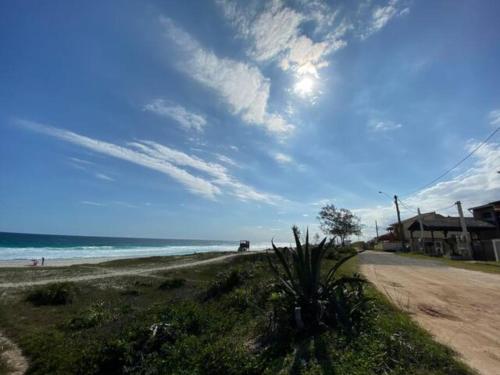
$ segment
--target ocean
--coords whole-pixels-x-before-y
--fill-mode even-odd
[[[170,239],[129,238],[121,237],[103,237],[33,234],[0,232],[0,260],[12,260],[39,259],[43,256],[47,259],[66,259],[112,257],[142,257],[153,256],[182,255],[196,253],[218,251],[236,251],[239,245],[239,241],[220,241],[204,240]],[[258,250],[268,248],[270,244],[266,243],[255,244],[251,243],[251,250]]]

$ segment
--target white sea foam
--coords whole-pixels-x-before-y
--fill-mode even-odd
[[[70,259],[85,258],[118,257],[139,257],[158,256],[181,255],[197,253],[234,251],[237,250],[237,245],[231,244],[226,244],[222,245],[179,246],[139,247],[90,246],[70,247],[24,247],[20,248],[8,247],[4,247],[0,248],[0,260],[16,260],[39,259],[44,256],[47,259]],[[251,250],[263,250],[269,248],[271,244],[267,243],[257,243],[251,245]],[[285,246],[288,244],[275,244],[278,246]]]

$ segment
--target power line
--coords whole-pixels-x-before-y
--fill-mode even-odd
[[[404,207],[408,210],[411,211],[417,211],[417,210],[414,206],[413,208],[409,207],[406,203],[401,200],[401,198],[397,197],[398,202]],[[388,194],[383,191],[379,191],[379,194],[382,194],[386,196],[390,199],[392,200],[393,198]]]
[[[500,126],[499,126],[484,140],[475,148],[468,154],[453,166],[447,170],[439,176],[428,183],[413,191],[404,195],[405,196],[407,196],[413,194],[426,188],[433,184],[445,176],[469,158],[477,151],[483,146],[500,130]]]
[[[456,204],[456,202],[455,202],[449,206],[441,208],[435,209],[435,211],[443,211],[455,206]]]

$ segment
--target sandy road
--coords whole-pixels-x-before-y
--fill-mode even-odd
[[[257,253],[255,252],[234,253],[209,259],[196,261],[175,263],[167,265],[154,267],[133,267],[116,270],[102,270],[102,273],[88,275],[53,278],[49,278],[35,281],[17,282],[0,283],[0,289],[5,288],[27,287],[31,286],[42,285],[57,282],[73,282],[86,281],[114,277],[127,276],[146,275],[155,272],[173,270],[210,264],[224,261],[237,256],[243,256]]]
[[[418,323],[432,334],[438,341],[451,347],[459,353],[468,365],[486,375],[500,375],[500,275],[479,272],[449,267],[438,262],[404,257],[393,254],[367,251],[361,255],[361,271],[380,291],[384,293],[399,307],[409,312]]]

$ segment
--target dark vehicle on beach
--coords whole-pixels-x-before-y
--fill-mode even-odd
[[[250,249],[250,241],[246,240],[241,240],[240,243],[238,250],[238,252],[247,251]]]

